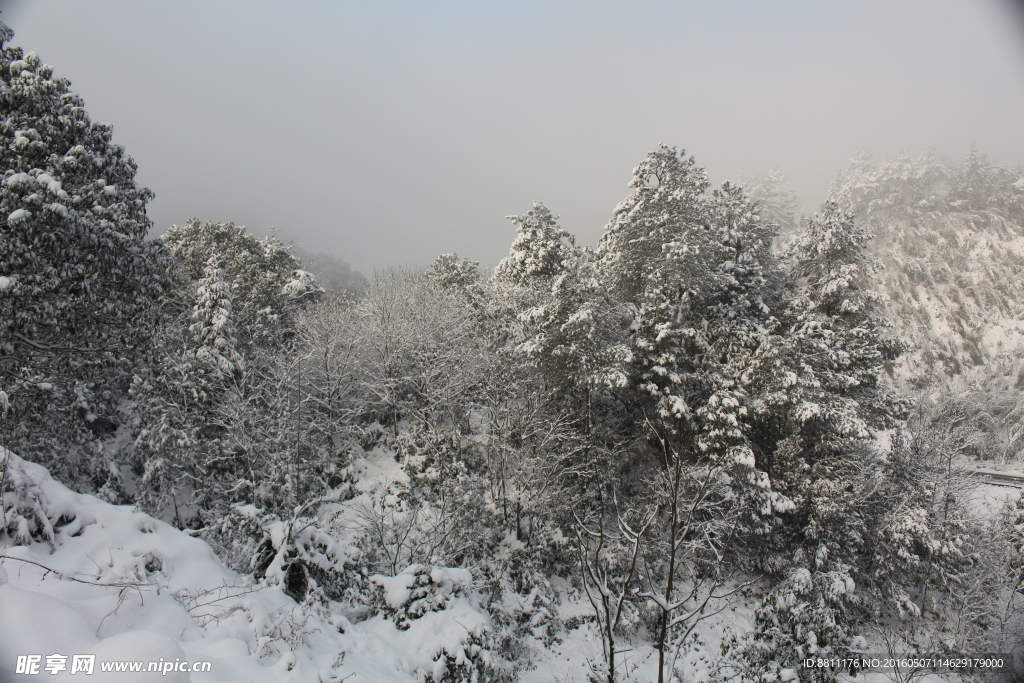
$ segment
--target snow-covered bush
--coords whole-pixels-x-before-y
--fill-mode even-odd
[[[54,524],[66,520],[59,519],[62,513],[58,510],[55,517],[49,509],[49,503],[44,492],[40,486],[41,480],[39,471],[27,467],[5,449],[0,448],[0,512],[3,516],[0,525],[0,541],[20,545],[28,545],[34,542],[46,542],[53,550],[55,542]]]
[[[472,574],[465,569],[433,567],[426,565],[412,564],[393,577],[378,574],[369,577],[369,581],[380,589],[374,607],[382,614],[394,622],[400,630],[408,630],[411,621],[422,617],[428,612],[438,612],[448,608],[456,597],[464,597],[472,587]]]
[[[374,606],[401,631],[417,636],[417,640],[429,635],[430,639],[414,646],[425,651],[433,649],[434,664],[431,671],[423,672],[424,680],[436,683],[472,683],[503,680],[502,662],[497,661],[490,650],[490,619],[474,607],[469,597],[472,586],[472,575],[465,569],[411,565],[395,576],[373,575],[369,580],[379,588]]]
[[[403,430],[394,440],[396,455],[409,475],[422,486],[432,487],[445,480],[465,472],[465,464],[462,460],[462,434],[456,429],[450,432],[429,431],[419,425]]]
[[[352,569],[353,561],[361,553],[358,549],[342,541],[331,530],[331,516],[341,514],[323,501],[313,501],[299,510],[291,519],[281,520],[274,515],[262,514],[252,506],[238,507],[238,513],[258,519],[264,536],[252,555],[250,569],[255,579],[264,580],[271,585],[280,585],[284,593],[301,603],[312,593],[318,591],[323,597],[338,600],[355,579]]]

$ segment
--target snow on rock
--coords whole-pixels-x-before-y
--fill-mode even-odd
[[[483,645],[490,621],[469,596],[470,577],[468,570],[412,567],[398,576],[426,577],[430,595],[442,600],[418,614],[407,614],[404,631],[383,613],[353,624],[335,603],[310,599],[298,605],[280,586],[235,573],[217,558],[207,543],[126,506],[114,506],[93,497],[72,492],[51,478],[45,469],[0,449],[0,472],[7,461],[0,540],[0,681],[36,680],[40,675],[15,675],[17,655],[64,655],[96,654],[96,680],[119,680],[110,672],[99,678],[101,661],[211,661],[211,672],[159,674],[161,681],[220,681],[279,682],[336,681],[355,673],[353,680],[405,683],[438,680],[453,667],[480,671],[488,658]],[[391,577],[396,597],[405,579]],[[145,681],[144,674],[134,673],[124,680]],[[382,576],[377,585],[391,584]]]

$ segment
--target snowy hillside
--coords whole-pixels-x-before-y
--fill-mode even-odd
[[[13,536],[0,543],[0,678],[4,680],[35,680],[38,676],[16,676],[17,655],[46,655],[65,654],[67,670],[49,680],[70,676],[71,656],[95,654],[97,675],[103,662],[164,662],[211,662],[209,673],[106,673],[101,680],[224,681],[337,681],[357,673],[353,680],[408,682],[440,678],[450,664],[455,668],[480,652],[478,643],[488,628],[488,620],[464,593],[471,583],[468,571],[412,566],[393,577],[373,577],[385,606],[381,614],[356,623],[354,615],[327,609],[311,600],[299,604],[285,593],[281,570],[271,565],[264,580],[257,581],[226,568],[207,543],[141,513],[69,491],[42,468],[8,453],[8,478],[15,486],[4,494],[5,516]],[[410,615],[409,605],[428,594],[434,603]]]
[[[1024,176],[1020,171],[1000,167],[973,151],[964,164],[948,165],[928,153],[916,159],[901,157],[879,163],[863,156],[856,158],[834,184],[831,193],[842,209],[853,212],[861,226],[875,236],[867,249],[883,266],[875,276],[876,286],[885,294],[887,315],[911,346],[900,362],[904,376],[923,379],[961,372],[999,357],[1017,355],[1024,339]]]

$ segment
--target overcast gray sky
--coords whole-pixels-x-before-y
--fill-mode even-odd
[[[1006,165],[1024,164],[1024,27],[1008,5],[992,0],[697,2],[646,0],[642,2],[256,2],[252,1],[14,0],[2,16],[17,31],[13,43],[36,52],[83,97],[94,120],[106,122],[139,165],[138,180],[157,194],[149,209],[158,233],[191,217],[242,223],[261,236],[274,226],[306,248],[335,253],[365,272],[390,264],[428,264],[438,253],[454,251],[492,266],[506,253],[515,231],[505,215],[525,213],[534,201],[545,201],[582,244],[595,244],[617,203],[627,195],[631,169],[660,142],[686,148],[717,182],[780,167],[808,210],[818,207],[837,171],[858,150],[882,156],[930,149],[962,160],[972,143]]]

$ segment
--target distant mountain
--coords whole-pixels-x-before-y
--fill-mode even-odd
[[[875,236],[868,248],[881,266],[873,285],[887,297],[887,315],[911,346],[900,362],[899,374],[913,384],[964,373],[971,368],[1002,358],[1012,361],[1024,353],[1024,169],[1010,169],[991,162],[973,148],[963,164],[947,163],[929,152],[916,159],[905,156],[879,162],[865,156],[856,157],[834,182],[829,195],[843,209],[854,213],[859,224]]]
[[[345,292],[355,295],[359,294],[367,284],[367,278],[360,272],[354,269],[345,261],[335,256],[322,252],[312,252],[296,245],[293,249],[294,254],[301,259],[304,269],[314,274],[319,284],[327,291]]]

